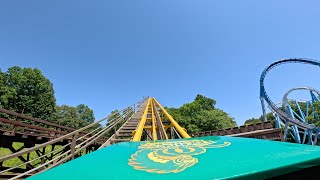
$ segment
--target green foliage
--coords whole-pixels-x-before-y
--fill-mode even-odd
[[[320,127],[319,114],[320,116],[320,102],[318,101],[316,102],[314,102],[311,107],[308,108],[309,114],[307,118],[306,116],[306,121],[311,124],[313,124],[318,127]],[[305,113],[306,111],[306,105],[305,104],[303,108],[303,105],[301,108]],[[318,115],[318,119],[317,117]]]
[[[188,133],[192,133],[210,130],[220,129],[232,127],[236,126],[236,123],[232,117],[231,117],[225,112],[220,109],[215,108],[216,101],[214,100],[198,94],[193,102],[185,104],[179,108],[166,108],[172,116],[179,124],[187,129]]]
[[[17,66],[9,68],[7,72],[0,72],[0,106],[3,108],[16,111],[16,112],[26,114],[38,118],[50,120],[56,104],[56,100],[54,94],[53,85],[48,79],[44,77],[39,69],[25,68],[21,68]]]
[[[94,116],[93,110],[90,109],[87,105],[81,104],[76,107],[78,114],[79,118],[88,124],[89,124],[93,123],[95,119]]]
[[[11,99],[15,99],[15,98],[17,94],[15,89],[11,87],[7,86],[7,77],[6,73],[0,71],[0,106],[1,108],[5,108],[8,107],[9,102]]]
[[[0,69],[0,107],[3,108],[27,115],[56,123],[62,125],[74,128],[80,128],[94,122],[95,118],[92,110],[88,106],[81,104],[75,107],[64,105],[60,106],[56,106],[56,100],[54,94],[53,84],[45,77],[44,77],[39,69],[14,67],[9,68],[7,72],[2,72]],[[3,166],[8,167],[15,166],[23,162],[18,158],[14,158],[3,162]],[[9,149],[0,147],[0,157],[6,156],[12,153]],[[24,143],[14,142],[13,146],[16,150],[22,147]],[[38,158],[36,152],[30,152],[30,159]],[[30,164],[34,165],[40,162],[42,160],[36,160]],[[92,130],[102,125],[98,124],[90,128]],[[51,151],[51,147],[47,146],[45,152]],[[8,115],[0,114],[2,117],[11,118]],[[43,124],[33,123],[37,125],[47,127]],[[27,154],[22,156],[26,158]],[[26,168],[25,165],[20,168]],[[61,146],[56,146],[57,148]]]
[[[260,119],[256,118],[252,118],[250,119],[245,121],[245,125],[249,125],[258,123],[263,122],[263,120],[259,118]]]
[[[264,118],[262,114],[259,118],[253,118],[246,120],[244,125],[256,124],[257,123],[264,122]],[[275,122],[275,118],[272,112],[270,112],[266,114],[267,118],[268,121],[272,121]]]
[[[70,127],[75,128],[80,128],[85,126],[94,122],[95,119],[93,114],[93,110],[92,110],[87,106],[83,104],[81,104],[76,107],[68,106],[67,105],[57,106],[56,107],[54,115],[55,122],[61,125]]]

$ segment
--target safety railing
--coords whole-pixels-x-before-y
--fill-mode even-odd
[[[5,135],[11,136],[15,136],[17,133],[23,135],[32,136],[45,137],[50,139],[58,137],[62,135],[69,134],[67,133],[77,130],[75,129],[70,127],[64,126],[44,120],[37,118],[32,117],[12,111],[6,109],[0,108],[0,129],[3,133]]]
[[[10,179],[16,179],[39,173],[54,167],[58,165],[92,151],[98,149],[101,144],[103,144],[103,141],[107,139],[106,134],[118,124],[122,122],[126,121],[130,118],[146,99],[145,97],[144,99],[135,104],[124,109],[120,111],[117,111],[106,117],[98,121],[80,129],[73,131],[53,140],[43,143],[30,148],[19,151],[4,157],[0,157],[0,163],[2,164],[9,160],[15,158],[19,158],[22,162],[22,163],[9,168],[3,169],[0,171],[0,175],[16,172],[13,170],[26,165],[26,171],[15,176]],[[48,152],[46,147],[54,145],[62,141],[67,141],[67,143],[58,147],[57,149],[53,149]],[[25,159],[26,156],[29,157],[30,153],[36,153],[38,157],[31,159]],[[98,125],[103,122],[107,122],[105,126]],[[86,131],[88,132],[86,134],[80,133]]]

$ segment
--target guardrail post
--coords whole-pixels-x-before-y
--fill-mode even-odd
[[[318,135],[319,135],[319,131],[317,130],[315,133],[313,145],[317,145]]]
[[[75,151],[76,141],[78,133],[74,134],[74,135],[72,139],[71,145],[71,149],[72,159],[74,158],[75,154],[74,153]]]
[[[18,126],[14,125],[12,131],[11,130],[11,135],[14,136],[16,135],[17,127]],[[15,120],[15,121],[20,122],[20,119],[16,117]]]
[[[116,126],[114,126],[114,127],[114,137],[117,138],[117,132],[116,134],[117,130]]]
[[[45,162],[45,157],[41,158],[41,164],[44,164]],[[46,148],[44,148],[46,147],[42,148],[42,155],[45,155],[45,152]]]

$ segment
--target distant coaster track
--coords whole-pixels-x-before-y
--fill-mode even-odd
[[[319,102],[320,91],[310,87],[297,87],[291,89],[283,96],[282,105],[285,111],[293,117],[299,120],[308,124],[313,124],[317,123],[318,124],[320,119],[317,110],[317,105],[314,104]],[[289,133],[295,141],[295,142],[305,144],[306,141],[309,144],[313,144],[312,139],[314,135],[312,131],[305,131],[302,133],[296,126],[292,126]],[[311,96],[311,100],[305,100],[307,101],[299,100],[301,101],[293,100],[289,100],[288,97],[289,94],[295,91],[309,91]],[[282,123],[281,119],[276,115],[275,114],[276,122],[276,128],[280,128]],[[303,134],[303,138],[301,140],[300,134]],[[302,105],[304,105],[304,108],[302,108]]]
[[[315,92],[319,97],[320,95],[320,91],[314,88],[310,87],[295,87],[297,88],[293,88],[288,91],[287,92],[283,97],[282,104],[283,107],[287,107],[289,104],[288,96],[291,92],[299,90],[308,90],[312,92]]]
[[[320,61],[318,61],[310,59],[298,59],[292,58],[294,59],[286,59],[277,61],[273,63],[266,68],[264,70],[261,75],[260,80],[260,97],[262,108],[264,119],[267,122],[266,115],[265,103],[266,101],[269,106],[269,108],[281,118],[285,123],[285,132],[284,134],[286,139],[287,134],[287,130],[290,124],[298,127],[305,130],[305,131],[309,131],[313,133],[314,135],[313,144],[317,143],[318,136],[320,132],[320,129],[314,125],[299,121],[298,119],[294,118],[287,113],[282,110],[274,103],[272,101],[266,92],[264,85],[264,80],[268,72],[275,67],[283,64],[292,63],[297,63],[308,64],[318,66],[320,67]]]

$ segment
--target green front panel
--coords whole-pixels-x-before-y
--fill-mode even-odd
[[[320,147],[281,142],[243,138],[210,136],[212,137],[206,137],[176,140],[149,142],[135,142],[121,143],[110,146],[76,159],[40,174],[33,176],[28,179],[32,180],[43,179],[47,180],[78,179],[150,179],[154,180],[161,179],[173,179],[177,180],[184,179],[231,179],[229,178],[261,179],[275,176],[313,166],[320,165]]]

